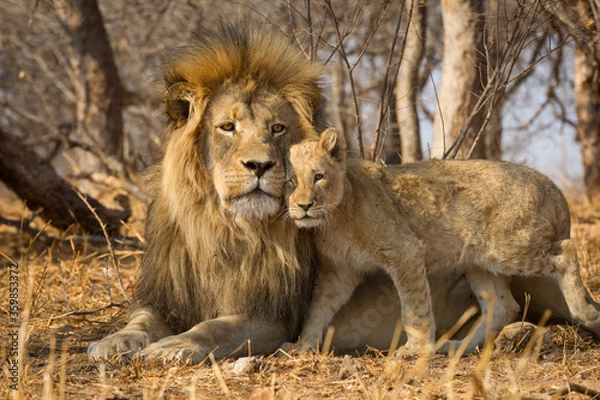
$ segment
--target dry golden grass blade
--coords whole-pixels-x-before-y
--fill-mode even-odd
[[[331,348],[331,345],[335,329],[334,325],[330,325],[327,329],[323,342],[322,348],[321,351],[323,354],[328,354]]]
[[[388,355],[387,353],[388,358],[393,356],[394,352],[398,349],[399,343],[403,328],[402,322],[399,318],[396,322],[396,323],[394,331],[390,345],[388,349]]]
[[[231,393],[223,377],[223,374],[215,358],[213,353],[210,353],[209,358],[210,358],[211,364],[215,378],[216,378],[221,388],[227,398],[232,398]]]
[[[477,307],[474,306],[467,309],[459,319],[452,327],[449,331],[446,332],[436,341],[435,348],[439,349],[444,342],[452,338],[468,321],[476,315],[479,311]],[[475,324],[476,327],[479,323],[478,321]]]

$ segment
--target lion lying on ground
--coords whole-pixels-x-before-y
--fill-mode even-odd
[[[568,206],[559,189],[546,177],[530,169],[506,163],[486,161],[431,161],[387,169],[363,160],[346,160],[345,139],[339,131],[329,128],[317,139],[310,140],[291,146],[290,157],[294,189],[289,198],[289,215],[300,228],[315,228],[313,234],[322,265],[313,300],[297,347],[302,351],[319,346],[324,331],[336,313],[348,300],[366,273],[382,269],[390,275],[397,289],[402,307],[402,321],[408,336],[406,344],[399,350],[403,353],[429,352],[434,348],[435,324],[426,274],[455,269],[464,274],[477,298],[483,314],[492,306],[491,332],[495,333],[514,320],[520,310],[510,291],[509,275],[553,275],[560,285],[573,319],[600,337],[600,311],[586,301],[589,296],[580,277],[576,250],[570,239]],[[488,329],[483,321],[465,345],[467,353],[483,345]],[[446,342],[440,351],[447,353],[451,348],[459,349],[463,342]]]
[[[235,27],[224,25],[215,31],[207,32],[189,49],[175,58],[165,75],[166,88],[165,105],[170,120],[162,160],[151,176],[154,200],[147,221],[147,248],[139,275],[135,308],[126,327],[90,346],[88,353],[93,359],[108,358],[115,354],[133,355],[143,348],[142,357],[176,359],[199,363],[213,350],[216,358],[236,353],[247,354],[246,341],[251,340],[251,351],[258,354],[272,352],[283,341],[298,334],[305,310],[310,301],[314,279],[313,247],[307,235],[277,216],[282,210],[288,148],[292,144],[316,135],[313,125],[321,104],[321,93],[318,84],[321,68],[307,61],[298,49],[279,35],[265,32],[262,26]]]
[[[176,56],[165,75],[166,91],[164,102],[170,122],[166,131],[162,159],[149,175],[153,200],[147,223],[147,248],[139,274],[134,306],[128,324],[122,329],[89,346],[88,353],[92,359],[107,359],[115,355],[130,356],[138,353],[149,358],[179,359],[194,363],[200,362],[212,351],[217,358],[247,354],[266,354],[274,352],[282,343],[297,338],[312,296],[316,267],[311,237],[282,216],[289,146],[307,138],[316,137],[321,94],[318,84],[320,68],[307,62],[300,51],[284,38],[260,26],[224,26],[204,34],[188,51]],[[342,351],[363,348],[367,344],[382,348],[389,345],[399,307],[398,300],[386,277],[374,276],[364,282],[333,322],[337,328],[333,344]],[[432,275],[430,283],[438,330],[448,329],[475,300],[468,285],[460,273]],[[539,305],[535,294],[532,303],[542,309],[562,307],[560,292],[554,289],[555,282],[526,282],[527,287],[540,290]]]

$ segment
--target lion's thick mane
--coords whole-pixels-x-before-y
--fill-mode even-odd
[[[260,90],[279,95],[291,106],[297,116],[299,129],[291,133],[293,143],[314,134],[314,125],[321,99],[318,83],[320,68],[309,63],[296,48],[278,34],[266,33],[264,27],[248,25],[242,29],[224,25],[211,32],[203,32],[193,46],[177,54],[164,75],[166,87],[165,103],[167,112],[171,120],[165,134],[165,143],[162,160],[151,172],[148,179],[154,200],[149,213],[146,231],[147,249],[139,276],[139,285],[136,296],[138,304],[156,309],[175,331],[181,332],[204,320],[224,315],[240,314],[279,318],[290,322],[290,335],[296,335],[304,312],[310,299],[314,278],[312,246],[306,236],[278,217],[263,219],[242,219],[224,209],[215,192],[215,185],[209,171],[210,160],[206,136],[210,128],[211,102],[223,92],[239,94],[239,101],[251,102]]]

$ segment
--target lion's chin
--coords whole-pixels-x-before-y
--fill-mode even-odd
[[[281,200],[262,191],[258,190],[255,190],[243,196],[230,199],[227,202],[227,207],[235,216],[244,218],[250,220],[266,220],[275,216],[281,211],[282,204]]]
[[[312,218],[307,216],[301,219],[297,219],[293,222],[295,222],[296,226],[302,229],[315,228],[321,226],[324,221],[322,218]]]

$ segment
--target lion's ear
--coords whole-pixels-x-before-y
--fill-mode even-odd
[[[342,133],[338,130],[334,128],[328,128],[320,135],[318,147],[327,154],[335,160],[339,162],[345,161],[346,155],[346,144],[345,139]]]
[[[170,118],[176,123],[185,121],[189,118],[191,103],[193,99],[193,86],[187,82],[179,82],[170,86],[165,93],[164,99],[166,111]]]

